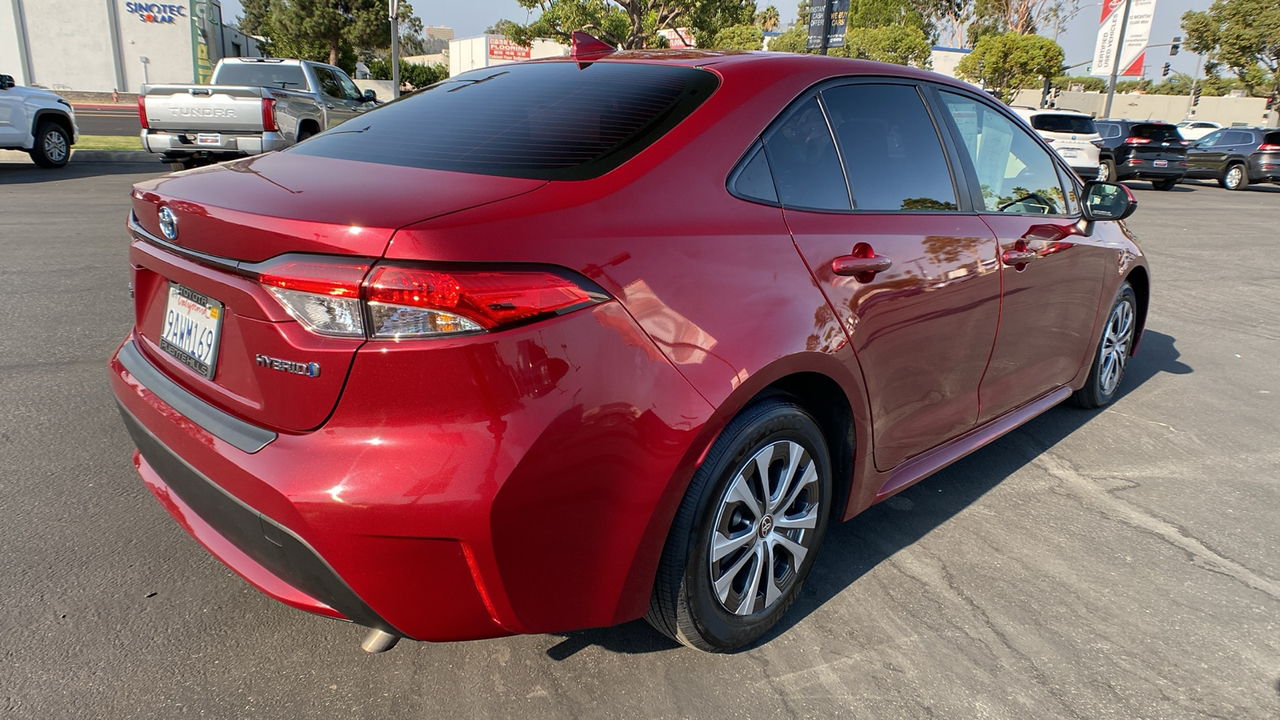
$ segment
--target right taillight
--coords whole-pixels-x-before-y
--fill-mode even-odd
[[[493,331],[577,310],[609,299],[601,289],[569,272],[551,268],[492,269],[460,269],[389,264],[370,265],[367,261],[311,256],[284,256],[257,267],[256,279],[309,331],[324,336],[397,340]]]
[[[1280,152],[1280,144],[1266,143],[1259,146],[1257,150],[1259,152]]]
[[[137,98],[137,110],[142,129],[150,129],[145,106],[145,95],[139,94]]]
[[[376,339],[404,339],[493,330],[575,310],[604,301],[605,295],[559,273],[541,269],[517,270],[446,270],[382,264],[374,269],[364,286],[363,296],[369,307],[370,336]]]
[[[1125,140],[1125,144],[1132,145],[1147,145],[1152,141],[1148,138],[1134,137],[1130,137]]]

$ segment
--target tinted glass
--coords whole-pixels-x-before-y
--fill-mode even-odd
[[[735,179],[733,189],[735,193],[741,196],[771,203],[776,203],[778,199],[768,163],[762,145],[757,144],[752,151],[748,160],[743,165]]]
[[[861,84],[833,88],[822,93],[844,162],[854,210],[957,210],[954,186],[937,132],[916,89],[912,86]]]
[[[1263,139],[1263,143],[1273,145],[1280,145],[1280,132],[1268,132]]]
[[[1119,137],[1121,133],[1119,125],[1112,123],[1103,123],[1099,122],[1094,125],[1103,138],[1114,138]]]
[[[321,91],[326,95],[336,98],[341,98],[345,96],[337,77],[329,69],[317,67],[313,69],[321,86]]]
[[[640,64],[594,63],[582,69],[569,62],[511,64],[464,73],[368,112],[339,129],[326,132],[285,151],[368,162],[471,173],[554,180],[574,180],[595,177],[614,168],[649,146],[695,109],[719,84],[713,73],[694,69]]]
[[[334,74],[342,89],[343,94],[347,99],[357,100],[362,98],[362,94],[358,87],[345,74],[336,72]]]
[[[1179,140],[1181,137],[1177,130],[1176,126],[1163,124],[1135,124],[1130,130],[1129,137],[1146,138],[1156,142],[1161,142],[1167,140]]]
[[[941,97],[959,132],[964,148],[973,164],[980,184],[986,211],[1025,214],[1061,215],[1068,213],[1056,166],[1049,153],[1034,140],[1021,123],[1016,123],[986,104],[944,91]]]
[[[1091,118],[1083,116],[1060,114],[1039,114],[1031,117],[1031,126],[1037,130],[1048,132],[1080,134],[1093,134],[1097,131]]]
[[[1243,145],[1252,143],[1252,134],[1244,131],[1228,131],[1220,142],[1220,144],[1227,145]]]
[[[214,81],[216,84],[267,87],[275,87],[285,89],[308,89],[304,73],[301,67],[294,65],[288,66],[272,63],[236,63],[222,64]]]
[[[816,98],[810,98],[795,109],[766,139],[765,147],[780,201],[784,206],[815,209],[838,210],[850,210],[850,202],[844,175],[825,116]]]
[[[1070,173],[1062,168],[1058,166],[1059,180],[1065,191],[1065,210],[1068,215],[1074,216],[1080,214],[1079,185],[1074,173]]]
[[[1218,144],[1226,133],[1222,130],[1217,130],[1205,136],[1195,143],[1196,145],[1203,148],[1212,147]]]

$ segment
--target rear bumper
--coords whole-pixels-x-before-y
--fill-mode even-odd
[[[290,144],[281,133],[242,134],[208,133],[218,136],[218,142],[214,144],[197,144],[194,140],[197,133],[172,133],[165,131],[143,129],[141,133],[142,146],[149,152],[174,156],[194,155],[198,153],[233,155],[254,155],[282,149]]]
[[[1249,176],[1251,182],[1280,182],[1280,153],[1265,153],[1253,155],[1249,162]]]

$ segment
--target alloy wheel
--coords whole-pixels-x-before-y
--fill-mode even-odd
[[[1234,165],[1228,169],[1226,176],[1226,186],[1230,189],[1235,189],[1239,187],[1243,178],[1243,171],[1240,165]]]
[[[1111,395],[1117,388],[1121,378],[1128,358],[1134,331],[1134,307],[1129,299],[1125,298],[1117,304],[1109,318],[1100,351],[1099,383],[1100,389],[1104,395]]]
[[[61,163],[66,160],[69,151],[67,139],[61,132],[54,131],[46,134],[43,143],[43,148],[45,156],[52,162],[57,163]]]
[[[820,509],[817,465],[803,446],[789,440],[778,440],[761,449],[738,470],[721,501],[712,529],[708,566],[715,596],[722,608],[733,615],[745,616],[764,611],[774,606],[796,583],[798,572],[815,541]]]

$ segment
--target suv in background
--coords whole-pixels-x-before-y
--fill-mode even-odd
[[[1263,182],[1280,182],[1280,128],[1236,128],[1232,127],[1218,130],[1193,143],[1188,151],[1187,177],[1216,179],[1222,187],[1231,190],[1241,190],[1250,183]]]
[[[1097,179],[1101,181],[1118,181],[1132,179],[1148,179],[1156,190],[1171,190],[1187,171],[1187,141],[1182,138],[1176,126],[1164,122],[1106,119],[1094,121],[1103,141]]]
[[[1098,175],[1102,141],[1091,116],[1079,112],[1049,109],[1043,110],[1014,106],[1014,111],[1027,122],[1045,141],[1049,143],[1083,180],[1094,180]]]
[[[38,88],[16,86],[13,76],[0,74],[0,149],[22,150],[29,154],[36,165],[46,168],[60,168],[70,160],[71,148],[79,138],[72,106],[68,101],[49,91]]]

